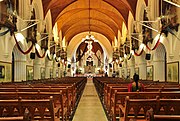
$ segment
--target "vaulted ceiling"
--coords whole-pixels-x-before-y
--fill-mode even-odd
[[[113,41],[116,36],[118,39],[118,29],[121,33],[122,32],[123,24],[123,22],[128,30],[128,21],[129,13],[131,12],[135,20],[136,10],[136,8],[138,0],[42,0],[44,14],[44,18],[49,10],[50,10],[52,19],[52,26],[54,26],[56,22],[59,29],[57,30],[62,32],[62,37],[64,38],[65,36],[67,44],[68,42],[69,44],[73,37],[83,32],[95,32],[105,36],[110,42],[112,44]],[[96,50],[94,51],[101,50],[99,51],[103,53],[102,48],[99,44],[100,43],[94,43],[93,45]],[[146,4],[148,4],[148,0],[144,0]],[[82,46],[78,46],[83,50]]]
[[[128,20],[129,13],[130,11],[135,18],[136,7],[137,3],[138,0],[42,0],[44,13],[45,16],[50,9],[52,17],[52,21],[53,27],[57,21],[59,32],[61,29],[63,37],[66,37],[66,41],[69,43],[70,40],[76,35],[82,32],[92,31],[95,32],[99,33],[105,36],[111,43],[114,39],[114,37],[117,37],[118,31],[118,30],[122,31],[122,27],[123,21],[125,24],[127,28]],[[145,0],[146,4],[149,0]]]

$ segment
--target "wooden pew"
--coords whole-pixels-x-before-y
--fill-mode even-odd
[[[93,80],[93,82],[95,86],[101,101],[103,102],[104,98],[104,89],[106,84],[126,84],[131,83],[129,81],[125,81],[121,78],[113,78],[107,77],[109,78],[105,77],[99,78],[98,77],[94,77]]]
[[[16,85],[10,84],[6,87],[6,84],[0,85],[1,86],[0,91],[0,99],[8,98],[13,99],[11,98],[17,99],[17,97],[22,96],[20,97],[31,99],[44,99],[51,95],[57,97],[59,96],[60,97],[55,99],[58,100],[62,97],[58,95],[60,91],[62,92],[63,96],[63,104],[61,104],[62,110],[61,107],[60,115],[62,118],[62,120],[67,119],[75,112],[75,108],[77,107],[79,99],[82,94],[84,88],[87,81],[87,79],[83,78],[83,81],[75,81],[78,83],[74,83],[72,84],[69,80],[69,84],[54,84],[53,82],[46,84],[27,84],[29,85],[21,84],[21,83]],[[3,94],[3,93],[5,93],[4,97]],[[58,114],[57,111],[56,114]],[[55,105],[56,107],[56,102]],[[8,92],[9,91],[11,92]],[[14,93],[15,92],[17,93]]]
[[[153,109],[151,109],[147,111],[146,116],[146,120],[149,121],[180,121],[180,115],[171,115],[173,114],[169,115],[168,114],[166,115],[155,114],[153,110]]]
[[[30,100],[35,99],[33,100],[38,99],[47,99],[51,96],[53,96],[54,108],[55,114],[63,120],[67,119],[71,113],[72,112],[67,112],[69,111],[68,109],[69,105],[66,95],[63,94],[61,90],[60,92],[0,92],[0,100],[7,100],[14,99],[18,99],[18,97],[22,97],[24,99],[32,99]]]
[[[107,108],[110,118],[111,116],[114,120],[118,114],[124,110],[125,106],[125,100],[126,96],[129,96],[131,100],[132,99],[152,99],[157,97],[158,96],[160,97],[158,98],[167,99],[180,99],[180,91],[175,91],[177,92],[114,92],[116,93],[112,96],[109,108],[108,110]],[[123,116],[123,113],[121,113],[121,116]]]
[[[112,97],[115,93],[116,92],[122,93],[122,94],[124,93],[128,95],[130,93],[127,93],[127,88],[120,87],[116,86],[110,86],[107,88],[108,89],[104,91],[104,98],[103,102],[104,100],[103,104],[105,105],[106,109],[109,109],[110,105],[110,102]],[[146,88],[146,90],[145,88],[146,92],[171,92],[171,91],[175,92],[180,91],[180,89],[178,88]],[[125,100],[125,97],[122,99],[121,100],[121,102],[125,102],[123,101],[122,100]],[[108,110],[107,110],[108,112],[110,111]],[[167,95],[166,97],[168,97]]]
[[[18,116],[20,117],[0,117],[0,121],[30,121],[28,120],[23,119],[23,116]]]
[[[0,117],[2,118],[6,117],[8,118],[13,117],[17,117],[22,116],[28,111],[30,113],[29,118],[31,118],[31,120],[53,121],[57,121],[61,120],[57,117],[55,117],[54,106],[53,99],[52,95],[49,99],[30,100],[24,99],[18,98],[20,99],[8,100],[0,100]]]
[[[146,120],[146,114],[149,109],[153,109],[154,113],[160,115],[180,115],[180,106],[179,108],[180,103],[180,99],[160,99],[157,95],[156,99],[130,99],[127,95],[126,100],[124,113],[124,117],[121,117],[120,120],[123,121],[129,121],[129,119],[136,119],[138,121],[138,119],[142,120]],[[112,120],[115,121],[115,119]]]
[[[25,112],[23,116],[9,117],[0,117],[0,121],[31,121],[31,114],[28,112],[30,111],[26,112]]]

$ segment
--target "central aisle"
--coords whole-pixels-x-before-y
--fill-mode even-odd
[[[88,78],[87,81],[87,83],[82,96],[79,103],[74,116],[73,119],[73,121],[108,121],[102,106],[99,98],[94,85],[93,82],[92,78]]]

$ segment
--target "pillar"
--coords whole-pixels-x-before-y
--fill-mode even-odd
[[[9,42],[11,39],[10,32],[9,32],[5,35],[4,46],[4,50],[3,54],[5,58],[8,58],[9,54]]]
[[[146,66],[146,62],[142,62],[140,63],[139,64],[139,78],[143,80],[146,80],[146,73],[147,67]]]
[[[122,67],[119,67],[119,77],[122,78]]]
[[[14,79],[15,82],[18,82],[24,80],[22,81],[26,80],[26,61],[24,60],[16,60],[15,63],[14,67],[15,65],[14,71],[15,69],[14,76],[15,76]]]
[[[127,60],[124,60],[123,64],[122,62],[121,74],[122,78],[126,78],[127,76]]]
[[[135,72],[135,64],[131,64],[130,67],[130,78],[133,78],[133,76]]]
[[[53,65],[53,78],[59,77],[58,76],[58,69],[57,64],[54,60]]]
[[[65,76],[63,74],[64,69],[63,71],[63,65],[64,64],[60,63],[60,77],[61,77]]]
[[[153,80],[155,81],[159,81],[157,80],[161,81],[165,81],[165,65],[164,67],[165,63],[163,60],[159,60],[152,62],[154,63],[153,74]]]
[[[34,79],[41,79],[41,75],[40,71],[41,67],[41,60],[40,59],[36,57],[37,59],[34,60]]]
[[[50,78],[50,73],[51,65],[52,61],[51,63],[47,58],[45,61],[45,78]]]

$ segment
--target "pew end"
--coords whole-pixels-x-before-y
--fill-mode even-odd
[[[180,115],[158,115],[153,113],[155,112],[151,109],[147,111],[146,118],[147,121],[180,121]]]

